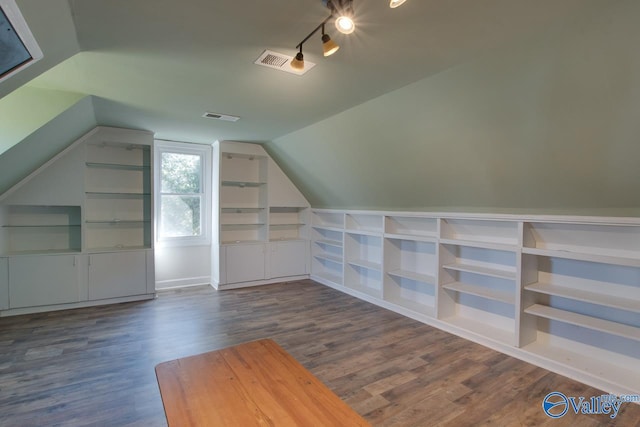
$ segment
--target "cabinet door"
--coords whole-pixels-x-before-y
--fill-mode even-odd
[[[93,300],[147,294],[147,278],[146,255],[146,251],[135,251],[133,252],[107,253],[91,254],[89,260],[89,299]]]
[[[9,308],[9,295],[8,272],[8,258],[0,258],[0,310],[4,310]]]
[[[279,242],[270,242],[270,277],[275,278],[291,276],[303,275],[307,274],[308,245],[308,241],[283,241]]]
[[[240,245],[230,245],[226,247],[226,264],[225,262],[227,283],[235,283],[252,281],[265,279],[265,244],[242,244]]]
[[[73,255],[43,255],[37,256],[14,257],[9,259],[9,294],[10,308],[17,308],[77,302],[80,301],[79,276],[79,270],[77,264],[77,257]]]

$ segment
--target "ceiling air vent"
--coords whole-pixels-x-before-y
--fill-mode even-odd
[[[219,120],[235,122],[239,120],[241,118],[240,117],[223,114],[208,112],[206,112],[202,117],[215,119]]]
[[[294,57],[268,50],[266,50],[253,62],[255,64],[278,70],[298,75],[302,75],[304,74],[316,65],[316,64],[305,59],[304,63],[305,65],[303,70],[296,70],[291,67],[290,63],[293,58]]]

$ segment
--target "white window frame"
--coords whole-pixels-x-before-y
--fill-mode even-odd
[[[31,59],[8,72],[0,77],[0,83],[19,72],[43,58],[43,53],[18,7],[15,2],[15,0],[0,0],[0,7],[10,22],[31,57]]]
[[[203,246],[211,244],[212,217],[211,212],[212,147],[209,145],[160,140],[155,140],[154,147],[154,158],[155,220],[156,247],[186,246]],[[162,237],[161,232],[161,205],[162,201],[161,182],[162,153],[171,153],[191,155],[200,155],[202,168],[200,194],[202,198],[201,209],[201,235],[197,236],[175,237]]]

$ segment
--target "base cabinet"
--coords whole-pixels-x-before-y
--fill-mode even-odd
[[[96,300],[146,294],[147,292],[147,260],[146,251],[138,251],[136,252],[122,252],[93,254],[89,255],[89,299]]]
[[[79,276],[78,255],[43,255],[36,256],[13,257],[9,259],[9,309],[79,302],[82,298]]]
[[[226,255],[225,267],[226,279],[226,283],[235,283],[255,281],[265,279],[265,244],[243,244],[241,245],[229,245],[225,247]]]
[[[305,240],[296,240],[294,241],[289,241],[273,242],[269,243],[269,274],[270,278],[280,278],[284,277],[304,275],[308,274],[308,248],[309,242]]]

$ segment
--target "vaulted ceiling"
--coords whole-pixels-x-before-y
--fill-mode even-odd
[[[297,44],[329,14],[321,0],[181,0],[16,0],[44,52],[42,61],[0,84],[0,98],[26,84],[35,88],[92,95],[96,123],[155,131],[158,138],[197,142],[210,142],[221,139],[263,142],[278,138],[398,88],[487,54],[496,49],[516,45],[550,31],[558,31],[579,12],[603,6],[603,0],[408,0],[401,8],[389,9],[387,0],[354,0],[357,28],[353,35],[341,35],[330,25],[330,34],[342,48],[330,58],[322,58],[319,34],[304,44],[305,59],[318,65],[302,77],[254,65],[254,61],[265,48],[293,56]],[[205,111],[238,115],[241,121],[233,123],[201,118]]]

